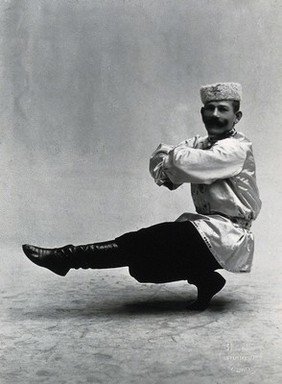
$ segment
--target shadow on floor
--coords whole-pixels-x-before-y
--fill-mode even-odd
[[[47,319],[60,320],[68,318],[96,318],[113,317],[148,316],[172,314],[176,313],[180,314],[191,315],[202,313],[201,311],[191,311],[186,308],[188,303],[192,301],[181,298],[171,299],[164,299],[153,298],[145,300],[136,300],[128,302],[123,302],[107,301],[95,303],[84,302],[76,303],[70,302],[61,306],[56,303],[53,305],[44,305],[29,307],[27,311],[19,308],[10,308],[9,312],[10,318],[19,321],[26,321],[42,319]],[[214,298],[209,307],[205,312],[227,312],[236,310],[241,303],[223,298]]]
[[[137,302],[127,303],[123,305],[122,312],[130,314],[150,314],[159,313],[180,312],[184,312],[188,314],[199,313],[199,311],[191,311],[187,310],[187,305],[193,301],[193,299],[189,300],[183,299],[179,300],[166,300],[152,299],[145,302]],[[231,301],[223,298],[212,300],[208,309],[206,310],[216,312],[225,311],[230,309],[234,309],[233,305]]]

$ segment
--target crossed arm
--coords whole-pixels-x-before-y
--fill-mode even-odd
[[[192,140],[185,141],[174,147],[170,145],[160,144],[150,158],[150,172],[158,186],[164,186],[172,190],[177,188],[184,183],[210,184],[219,179],[225,179],[235,176],[241,172],[246,158],[246,151],[239,141],[231,138],[223,140],[217,142],[214,146],[209,149],[201,149],[196,147],[197,142]]]

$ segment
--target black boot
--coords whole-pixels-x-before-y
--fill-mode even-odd
[[[201,311],[205,310],[208,306],[213,296],[219,292],[225,285],[226,281],[219,273],[213,271],[203,276],[203,275],[198,277],[194,276],[193,278],[189,278],[188,282],[197,286],[198,292],[198,297],[194,302],[187,306],[187,309],[192,310],[196,310]]]
[[[79,269],[80,268],[86,269],[91,268],[97,269],[122,267],[127,265],[125,259],[121,254],[118,246],[115,241],[109,241],[107,242],[75,246],[70,244],[60,248],[54,248],[50,249],[46,248],[42,248],[26,244],[22,246],[23,251],[29,259],[37,265],[44,267],[61,276],[65,276],[71,268]]]

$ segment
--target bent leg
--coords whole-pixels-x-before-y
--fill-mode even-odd
[[[167,222],[159,224],[133,232],[125,234],[115,239],[121,251],[127,253],[127,257],[129,265],[129,271],[132,276],[140,282],[146,282],[161,283],[180,280],[185,280],[202,270],[209,269],[213,266],[215,270],[220,267],[207,247],[197,230],[191,222],[187,221],[185,222]]]
[[[205,271],[205,273],[199,273],[197,277],[187,279],[189,283],[196,285],[198,293],[197,294],[197,299],[189,305],[188,304],[187,309],[194,310],[205,310],[208,306],[210,302],[214,295],[218,293],[224,286],[226,282],[224,278],[220,274],[216,272],[211,270],[212,271]]]
[[[121,249],[127,249],[129,264],[129,272],[138,282],[159,283],[163,283],[180,280],[188,280],[188,283],[196,285],[198,292],[197,300],[187,308],[195,310],[203,310],[207,308],[212,297],[222,289],[225,284],[225,279],[215,271],[221,267],[209,250],[205,243],[194,226],[191,222],[174,222],[170,223],[163,223],[138,231],[126,234],[116,239]]]

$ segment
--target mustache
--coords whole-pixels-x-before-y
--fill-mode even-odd
[[[209,118],[205,118],[205,119],[204,123],[209,126],[211,125],[215,125],[219,127],[223,127],[227,125],[227,123],[228,123],[226,119],[222,119],[215,117],[211,117]]]

